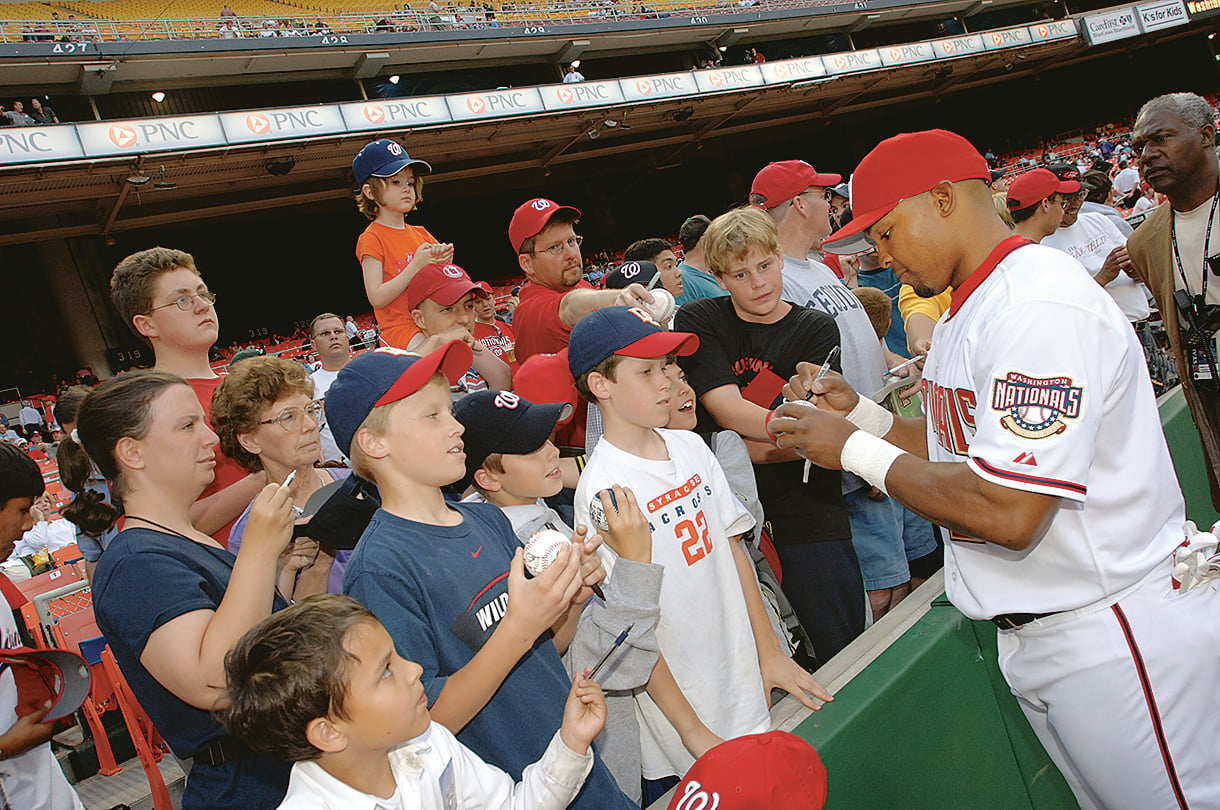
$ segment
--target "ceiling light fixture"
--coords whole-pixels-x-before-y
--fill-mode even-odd
[[[162,91],[156,91],[151,94],[152,100],[157,103],[162,103],[166,97],[166,93]]]
[[[167,180],[165,165],[160,165],[160,179],[153,184],[154,188],[161,190],[172,190],[177,188],[177,183]]]
[[[400,80],[400,76],[396,74],[397,75],[391,75],[388,80],[392,84],[397,85]]]

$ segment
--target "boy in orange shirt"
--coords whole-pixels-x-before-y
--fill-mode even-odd
[[[453,244],[439,243],[424,227],[407,225],[404,218],[422,199],[423,175],[431,173],[431,166],[425,161],[411,158],[403,147],[393,140],[382,139],[368,144],[353,159],[353,172],[361,190],[355,195],[358,208],[371,222],[357,242],[356,255],[361,264],[365,289],[381,329],[381,338],[388,345],[403,349],[419,330],[413,319],[404,293],[412,277],[426,265],[451,263],[453,256]]]

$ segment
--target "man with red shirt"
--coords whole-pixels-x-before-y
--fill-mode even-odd
[[[154,369],[183,377],[197,395],[206,416],[210,417],[212,395],[222,379],[210,367],[208,351],[218,338],[218,319],[214,305],[216,296],[210,292],[196,268],[193,257],[182,251],[156,247],[136,253],[124,259],[114,270],[111,281],[112,300],[124,321],[154,351]],[[214,478],[191,509],[192,524],[226,546],[230,528],[266,483],[265,473],[247,474],[241,466],[223,454],[218,445]]]
[[[556,353],[567,347],[571,330],[580,319],[594,310],[609,306],[637,306],[640,301],[651,303],[653,298],[641,285],[633,284],[622,290],[599,291],[583,280],[583,264],[580,247],[583,238],[575,234],[575,227],[581,215],[579,210],[540,197],[526,202],[515,211],[508,229],[509,238],[527,282],[521,289],[512,324],[517,336],[516,355],[519,363],[538,353]]]
[[[511,370],[515,373],[519,365],[515,356],[515,335],[507,323],[497,320],[494,292],[487,282],[481,281],[475,285],[488,294],[483,297],[476,296],[474,300],[475,321],[473,325],[473,337],[478,340],[495,355],[508,364]]]

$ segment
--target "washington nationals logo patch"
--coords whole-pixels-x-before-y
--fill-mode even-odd
[[[1083,388],[1072,385],[1071,379],[1066,377],[1044,378],[1029,377],[1016,372],[1008,372],[1006,377],[994,379],[990,407],[996,411],[1008,413],[1000,419],[1002,427],[1023,438],[1032,439],[1046,438],[1063,432],[1067,426],[1063,420],[1077,418],[1080,413]]]

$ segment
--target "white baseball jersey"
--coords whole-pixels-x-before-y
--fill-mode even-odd
[[[1184,505],[1164,438],[1138,338],[1114,303],[1065,253],[1011,237],[953,293],[952,306],[940,319],[924,371],[923,386],[930,460],[967,462],[974,473],[994,484],[1062,498],[1047,533],[1022,552],[950,533],[946,548],[946,592],[965,615],[978,619],[1013,612],[1045,613],[1075,609],[1095,603],[1141,580],[1183,540]]]
[[[693,432],[660,430],[669,451],[669,461],[646,460],[617,448],[603,435],[580,478],[575,498],[575,522],[592,526],[588,507],[594,495],[615,484],[630,488],[650,523],[653,539],[652,562],[665,567],[660,600],[661,616],[656,631],[658,644],[678,685],[707,728],[724,739],[766,731],[770,724],[755,644],[739,576],[728,538],[749,530],[755,522],[733,493],[712,451]],[[694,763],[676,731],[645,692],[636,698],[641,722],[641,748],[644,776],[650,779],[683,774]],[[612,578],[614,553],[602,546],[603,561]]]
[[[1081,212],[1073,226],[1059,229],[1042,240],[1042,245],[1060,250],[1078,260],[1091,276],[1096,276],[1100,271],[1106,259],[1114,249],[1126,244],[1126,238],[1110,220],[1102,214]],[[1145,286],[1121,271],[1118,276],[1106,285],[1105,289],[1114,299],[1129,321],[1136,322],[1148,319],[1150,312]]]

